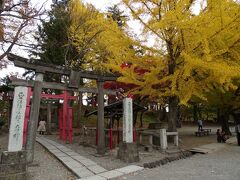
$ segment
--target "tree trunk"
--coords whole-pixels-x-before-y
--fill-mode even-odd
[[[194,123],[197,123],[198,119],[197,112],[197,105],[195,103],[193,106],[193,115]]]
[[[223,117],[222,120],[221,125],[222,129],[227,135],[231,135],[230,129],[229,128],[228,117],[224,116],[221,117]]]
[[[51,109],[51,102],[49,101],[47,105],[47,134],[50,135],[52,134],[51,129],[51,124],[52,120],[51,111],[52,107]]]
[[[229,113],[230,115],[229,111],[228,111],[221,109],[220,112],[220,120],[222,129],[227,135],[231,135],[231,132],[230,132],[228,120],[229,120]]]
[[[198,118],[202,120],[203,120],[202,115],[201,108],[199,104],[197,107]]]
[[[178,97],[176,96],[173,96],[169,97],[169,102],[168,125],[168,131],[177,131],[176,126],[178,107]],[[176,65],[176,60],[178,59],[178,55],[174,53],[174,42],[173,38],[174,36],[170,31],[170,36],[168,33],[168,38],[170,38],[166,40],[168,55],[169,55],[168,68],[168,73],[169,75],[173,75],[175,71]]]
[[[143,110],[140,115],[140,128],[144,127],[143,126],[143,112],[144,114]]]
[[[159,111],[158,112],[158,121],[161,122],[167,122],[167,113],[165,107],[161,107]]]
[[[182,125],[180,124],[182,123],[181,120],[181,111],[180,106],[177,106],[177,120],[176,118],[177,121],[176,126],[179,128],[181,128]]]
[[[221,118],[220,115],[221,117],[220,112],[220,108],[217,108],[217,123],[221,123]]]
[[[178,107],[178,99],[175,95],[174,97],[170,97],[169,100],[169,109],[168,118],[169,116],[168,121],[168,131],[172,132],[177,131],[176,126],[177,117]]]

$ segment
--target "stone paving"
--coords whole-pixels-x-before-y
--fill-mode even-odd
[[[109,171],[99,165],[93,161],[89,159],[84,157],[68,148],[49,139],[42,137],[37,137],[37,142],[38,142],[42,145],[60,161],[79,178],[83,179],[92,180],[104,180],[116,178],[128,174],[141,170],[143,170],[143,167],[132,165],[121,168],[116,169]]]
[[[37,137],[37,141],[41,144],[51,153],[59,160],[69,169],[78,177],[80,178],[92,176],[100,173],[108,171],[89,159],[85,158],[86,157],[81,156],[77,153],[68,148],[53,141],[43,137]]]

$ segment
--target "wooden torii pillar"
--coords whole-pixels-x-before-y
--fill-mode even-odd
[[[32,106],[31,104],[30,116],[28,126],[27,136],[26,143],[27,158],[27,162],[29,163],[33,162],[34,156],[34,149],[36,136],[37,130],[39,113],[41,97],[42,88],[43,74],[44,73],[39,73],[37,70],[36,79],[34,83],[33,92]]]
[[[41,92],[43,88],[63,90],[74,91],[86,92],[99,93],[98,98],[98,108],[99,112],[98,119],[98,135],[99,141],[97,151],[98,154],[105,154],[105,143],[104,120],[104,94],[115,94],[115,91],[107,90],[103,90],[103,83],[106,81],[116,81],[117,77],[112,74],[100,74],[95,72],[89,71],[74,71],[68,68],[45,63],[38,60],[31,60],[17,56],[13,54],[9,54],[8,57],[9,60],[13,61],[15,66],[33,70],[36,72],[37,76],[36,81],[16,80],[12,83],[13,85],[20,86],[34,87],[33,94],[32,106],[30,114],[29,126],[27,134],[27,142],[26,146],[27,154],[27,160],[30,164],[33,160],[34,156],[34,148],[36,136],[37,127],[38,123],[39,110],[41,97]],[[46,82],[42,82],[44,73],[51,73],[63,75],[70,77],[70,83],[67,85],[59,83]],[[93,88],[79,87],[79,82],[80,78],[93,79],[97,81],[98,88],[96,89]]]
[[[105,154],[106,150],[105,145],[105,138],[104,115],[104,100],[103,85],[104,81],[100,80],[97,80],[98,93],[97,100],[98,108],[97,106],[98,111],[97,118],[97,130],[98,140],[97,153],[102,155]]]

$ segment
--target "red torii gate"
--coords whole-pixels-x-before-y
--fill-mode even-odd
[[[63,99],[63,109],[62,107],[59,111],[59,138],[65,141],[70,141],[68,142],[72,143],[72,116],[73,118],[72,113],[73,115],[72,107],[69,107],[68,99],[69,100],[75,100],[78,98],[75,96],[70,96],[68,92],[65,89],[63,94],[53,95],[55,94],[46,94],[42,93],[41,96],[41,98],[52,99]],[[28,125],[28,121],[30,113],[30,102],[32,94],[32,88],[30,87],[28,87],[28,92],[26,109],[24,123],[23,142],[24,145],[26,142],[27,129]]]

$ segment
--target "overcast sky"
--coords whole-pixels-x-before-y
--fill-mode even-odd
[[[119,2],[119,0],[84,0],[85,2],[93,4],[98,10],[105,11],[106,9],[106,7],[108,7]],[[13,65],[8,65],[8,67],[0,70],[0,78],[5,77],[7,75],[8,75],[13,72],[13,73],[18,72],[20,74],[24,73],[25,70],[21,68],[14,67]],[[35,4],[41,5],[44,1],[42,0],[32,0],[32,3]],[[52,1],[53,0],[47,0],[45,5],[47,9],[50,9],[50,5]]]
[[[97,9],[103,10],[107,9],[105,8],[108,7],[114,4],[116,4],[120,2],[120,0],[84,0],[85,2],[93,4]]]
[[[102,11],[106,11],[106,8],[113,5],[114,4],[116,4],[120,2],[120,0],[83,0],[84,2],[93,4],[98,10]],[[12,72],[19,72],[21,75],[24,71],[24,70],[20,68],[17,68],[12,65],[9,65],[8,68],[0,70],[0,78],[5,76],[11,73]],[[134,33],[139,35],[141,29],[137,21],[130,21],[128,24]],[[40,5],[45,1],[41,0],[32,0],[31,2],[34,4]],[[50,5],[52,1],[53,0],[47,0],[45,6],[46,4],[46,9],[50,9]],[[147,43],[150,45],[154,43],[154,41],[150,39],[151,40]],[[195,7],[196,11],[199,9],[199,4]],[[200,1],[205,1],[203,0],[197,0]],[[25,54],[27,53],[22,53]]]

